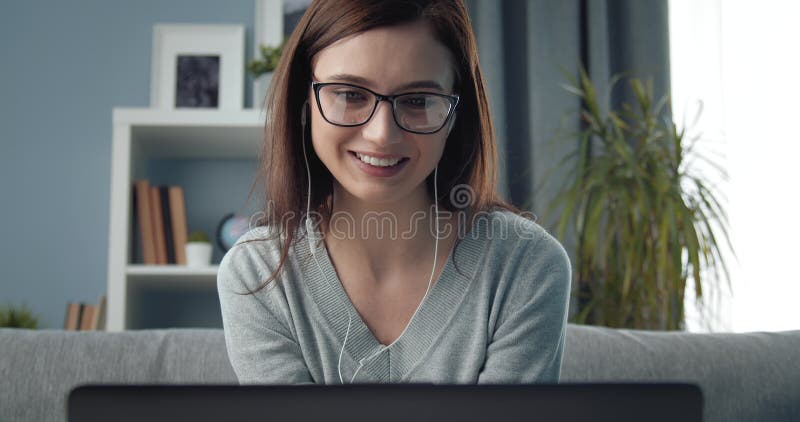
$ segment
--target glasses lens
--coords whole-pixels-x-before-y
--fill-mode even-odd
[[[439,130],[444,124],[450,112],[451,104],[447,98],[437,95],[420,93],[422,94],[414,94],[402,95],[396,98],[395,110],[400,126],[408,130],[419,132],[433,132]]]
[[[375,96],[368,91],[348,85],[333,84],[324,86],[319,89],[319,99],[322,112],[325,118],[332,123],[346,125],[357,125],[366,122],[369,118],[375,104]]]

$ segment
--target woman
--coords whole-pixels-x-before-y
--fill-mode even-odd
[[[489,109],[468,14],[461,0],[324,0],[312,2],[285,47],[267,102],[268,119],[262,160],[267,202],[264,224],[245,234],[224,257],[219,269],[218,283],[227,347],[232,365],[241,383],[357,383],[372,382],[495,383],[558,382],[562,360],[571,272],[568,257],[558,242],[522,212],[499,199],[495,191],[495,148]]]

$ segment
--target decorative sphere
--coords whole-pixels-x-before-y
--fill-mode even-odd
[[[217,235],[218,244],[223,251],[228,251],[242,235],[246,233],[249,229],[249,219],[244,216],[239,216],[232,214],[227,214],[220,222],[218,226]]]

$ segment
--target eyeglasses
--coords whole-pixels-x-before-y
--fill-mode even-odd
[[[411,92],[394,95],[387,95],[379,94],[366,88],[346,83],[328,83],[312,82],[312,87],[314,91],[319,109],[324,119],[332,125],[347,127],[363,125],[371,119],[380,101],[387,101],[392,105],[393,117],[397,125],[403,130],[417,134],[431,134],[437,132],[443,128],[455,109],[459,101],[459,96],[425,92]]]

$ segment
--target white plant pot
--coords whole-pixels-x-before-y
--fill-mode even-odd
[[[211,265],[212,249],[212,245],[207,242],[189,242],[185,244],[186,256],[186,263],[188,267],[202,267]]]
[[[253,80],[253,97],[252,95],[253,107],[255,109],[261,109],[264,107],[267,93],[274,72],[268,72],[262,75],[261,75]]]

